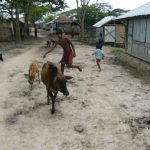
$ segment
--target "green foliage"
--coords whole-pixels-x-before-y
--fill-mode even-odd
[[[112,6],[107,3],[96,3],[91,5],[90,5],[86,7],[85,22],[85,27],[88,28],[90,27],[97,22],[103,18],[107,16],[117,16],[128,11],[121,9],[118,8],[113,10],[112,11]],[[72,9],[72,10],[67,11],[66,10],[65,15],[70,16],[68,17],[75,16],[77,18],[78,18],[77,15],[77,11],[76,9]]]
[[[0,2],[0,7],[1,11],[5,11],[6,13],[10,13],[10,9],[11,11],[11,12],[15,13],[15,9],[18,8],[19,8],[19,13],[28,13],[28,15],[29,15],[31,19],[30,21],[35,21],[43,17],[43,15],[47,13],[61,10],[65,8],[66,6],[65,2],[63,1],[65,0],[3,0],[3,2]]]
[[[122,14],[127,12],[127,10],[119,9],[121,8],[117,8],[109,12],[109,15],[114,16],[118,16]]]
[[[106,16],[108,16],[108,14],[111,10],[112,9],[111,5],[110,5],[107,3],[97,3],[90,5],[86,7],[85,20],[84,19],[85,25],[86,28],[90,27],[97,22]],[[65,14],[66,15],[70,17],[74,17],[78,18],[77,13],[77,9],[74,9],[64,12]],[[82,8],[77,8],[80,9]]]
[[[64,14],[67,16],[71,17],[74,16],[77,18],[77,9],[72,9],[70,10],[69,10],[63,13]]]
[[[20,33],[19,18],[20,14],[23,14],[24,16],[24,21],[25,19],[24,25],[24,29],[21,30],[25,33],[23,33],[25,37],[29,36],[29,21],[31,21],[34,25],[34,22],[40,19],[47,13],[54,12],[54,11],[58,11],[65,8],[66,6],[64,0],[2,0],[4,1],[0,1],[0,13],[10,14],[9,15],[13,21],[15,25],[15,29],[16,41],[20,41]],[[17,22],[15,23],[14,17],[15,18],[16,18]],[[15,17],[13,16],[17,16]]]
[[[108,4],[110,3],[96,3],[96,4],[100,10],[100,12],[104,12],[107,13],[112,10],[112,6],[110,5]]]
[[[45,6],[41,6],[33,5],[31,9],[30,16],[31,23],[32,22],[34,22],[42,18],[44,14],[45,14],[50,11],[51,11],[51,8]]]
[[[109,14],[107,13],[111,10],[111,6],[106,3],[95,3],[97,4],[93,4],[87,7],[85,17],[85,24],[86,28],[90,27],[91,26],[103,18]]]
[[[45,21],[46,23],[52,21],[54,18],[55,20],[55,17],[51,15],[50,15],[44,19],[44,23]]]

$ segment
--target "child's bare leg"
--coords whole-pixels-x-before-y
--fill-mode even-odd
[[[97,63],[97,65],[99,69],[100,72],[101,70],[101,68],[99,63]]]

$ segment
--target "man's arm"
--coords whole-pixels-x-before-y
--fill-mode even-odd
[[[53,46],[51,46],[53,47],[49,49],[43,56],[43,58],[45,58],[47,54],[54,50],[54,49],[57,45],[59,43],[55,42]]]

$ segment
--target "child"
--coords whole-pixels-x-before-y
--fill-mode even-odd
[[[99,69],[99,73],[101,70],[100,63],[102,58],[103,60],[104,56],[101,49],[100,49],[98,44],[96,44],[96,49],[94,53],[93,52],[93,56],[95,53],[96,62]]]

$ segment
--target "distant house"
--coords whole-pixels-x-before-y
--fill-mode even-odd
[[[1,20],[0,23],[0,42],[12,41],[13,40],[13,36],[12,29],[13,29],[12,22],[11,22],[8,20]]]
[[[56,20],[55,19],[51,21],[46,23],[46,30],[49,30],[50,34],[52,34],[56,33]]]
[[[108,43],[110,43],[114,45],[119,45],[123,46],[124,44],[125,29],[124,25],[120,22],[115,20],[117,18],[114,16],[108,16],[104,18],[100,20],[100,21],[93,25],[93,27],[96,27],[96,35],[98,39],[100,33],[102,33],[104,38],[104,42],[107,44]]]
[[[72,21],[68,16],[64,15],[60,15],[56,21],[57,25],[57,29],[58,28],[62,29],[65,33],[70,33],[71,23]]]
[[[141,59],[145,61],[150,62],[150,2],[143,5],[142,6],[128,12],[118,17],[117,16],[117,20],[125,21],[124,22],[126,26],[126,33],[125,35],[126,39],[125,43],[126,47],[126,52],[131,55]]]
[[[65,15],[60,15],[56,21],[56,28],[58,29],[59,28],[63,30],[66,34],[70,34],[72,29],[73,28],[74,28],[74,32],[77,34],[79,34],[80,30],[79,24],[69,17]]]

